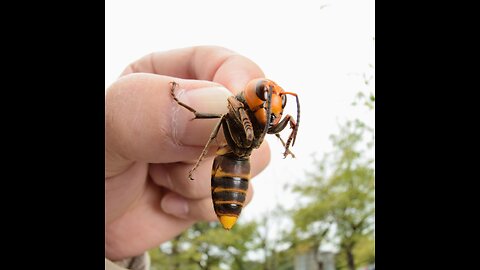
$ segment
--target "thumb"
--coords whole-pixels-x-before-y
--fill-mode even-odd
[[[110,177],[123,171],[135,161],[150,163],[160,163],[186,161],[196,159],[201,151],[213,128],[220,119],[204,119],[192,121],[194,114],[176,103],[171,96],[171,86],[170,82],[175,81],[180,85],[175,93],[180,101],[194,108],[199,112],[221,114],[227,112],[227,99],[231,92],[219,84],[207,81],[188,80],[154,74],[136,73],[119,78],[107,91],[105,99],[105,139],[106,177]]]

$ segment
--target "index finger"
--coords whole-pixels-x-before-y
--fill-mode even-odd
[[[122,74],[122,76],[131,73],[151,73],[187,79],[205,80],[219,83],[223,85],[235,94],[241,91],[250,80],[265,76],[260,67],[251,60],[237,53],[222,47],[214,46],[197,46],[162,52],[155,52],[141,58],[128,66]]]

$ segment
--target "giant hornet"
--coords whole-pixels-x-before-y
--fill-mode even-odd
[[[220,118],[196,163],[189,173],[189,179],[193,180],[192,175],[208,151],[209,146],[216,137],[222,125],[227,144],[218,148],[213,164],[211,179],[211,186],[212,198],[215,212],[225,230],[229,230],[233,227],[243,207],[250,177],[250,163],[249,159],[253,149],[259,148],[263,141],[266,134],[274,134],[278,137],[285,148],[284,158],[290,155],[296,157],[289,149],[290,144],[294,145],[300,121],[300,106],[297,94],[285,91],[273,81],[266,79],[254,79],[248,83],[245,89],[236,95],[228,97],[228,113],[222,114],[199,113],[191,107],[179,101],[175,95],[175,90],[179,84],[171,81],[171,96],[181,106],[194,113],[196,119],[203,119]],[[286,94],[296,96],[297,112],[296,122],[291,115],[287,115],[281,120],[283,112],[287,102]],[[285,143],[279,134],[289,123],[292,131]]]

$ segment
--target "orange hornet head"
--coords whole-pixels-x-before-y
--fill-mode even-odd
[[[277,125],[281,118],[287,101],[286,96],[287,92],[286,92],[278,85],[274,82],[270,80],[266,79],[254,79],[248,83],[244,92],[245,98],[250,110],[255,113],[255,117],[260,124],[266,125],[267,119],[266,102],[268,98],[268,94],[270,89],[272,90],[271,105],[270,127]]]

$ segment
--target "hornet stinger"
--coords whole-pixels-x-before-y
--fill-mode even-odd
[[[203,119],[220,118],[196,163],[189,174],[189,179],[193,180],[192,175],[208,151],[209,146],[216,137],[222,125],[227,144],[218,148],[213,164],[211,179],[211,190],[214,209],[224,229],[230,230],[236,222],[244,205],[250,176],[250,156],[253,149],[259,148],[263,141],[266,134],[275,134],[280,140],[285,148],[284,157],[288,155],[295,156],[289,149],[290,145],[294,145],[300,121],[300,106],[297,94],[285,91],[273,81],[266,79],[254,79],[248,83],[245,89],[237,95],[228,97],[228,113],[222,114],[199,113],[193,108],[179,101],[175,95],[175,90],[179,85],[175,82],[171,82],[171,95],[178,104],[195,114],[195,119]],[[297,117],[296,122],[291,115],[287,115],[282,119],[283,110],[287,103],[287,95],[295,96],[297,107]],[[289,124],[292,131],[285,143],[279,134],[285,127]]]

